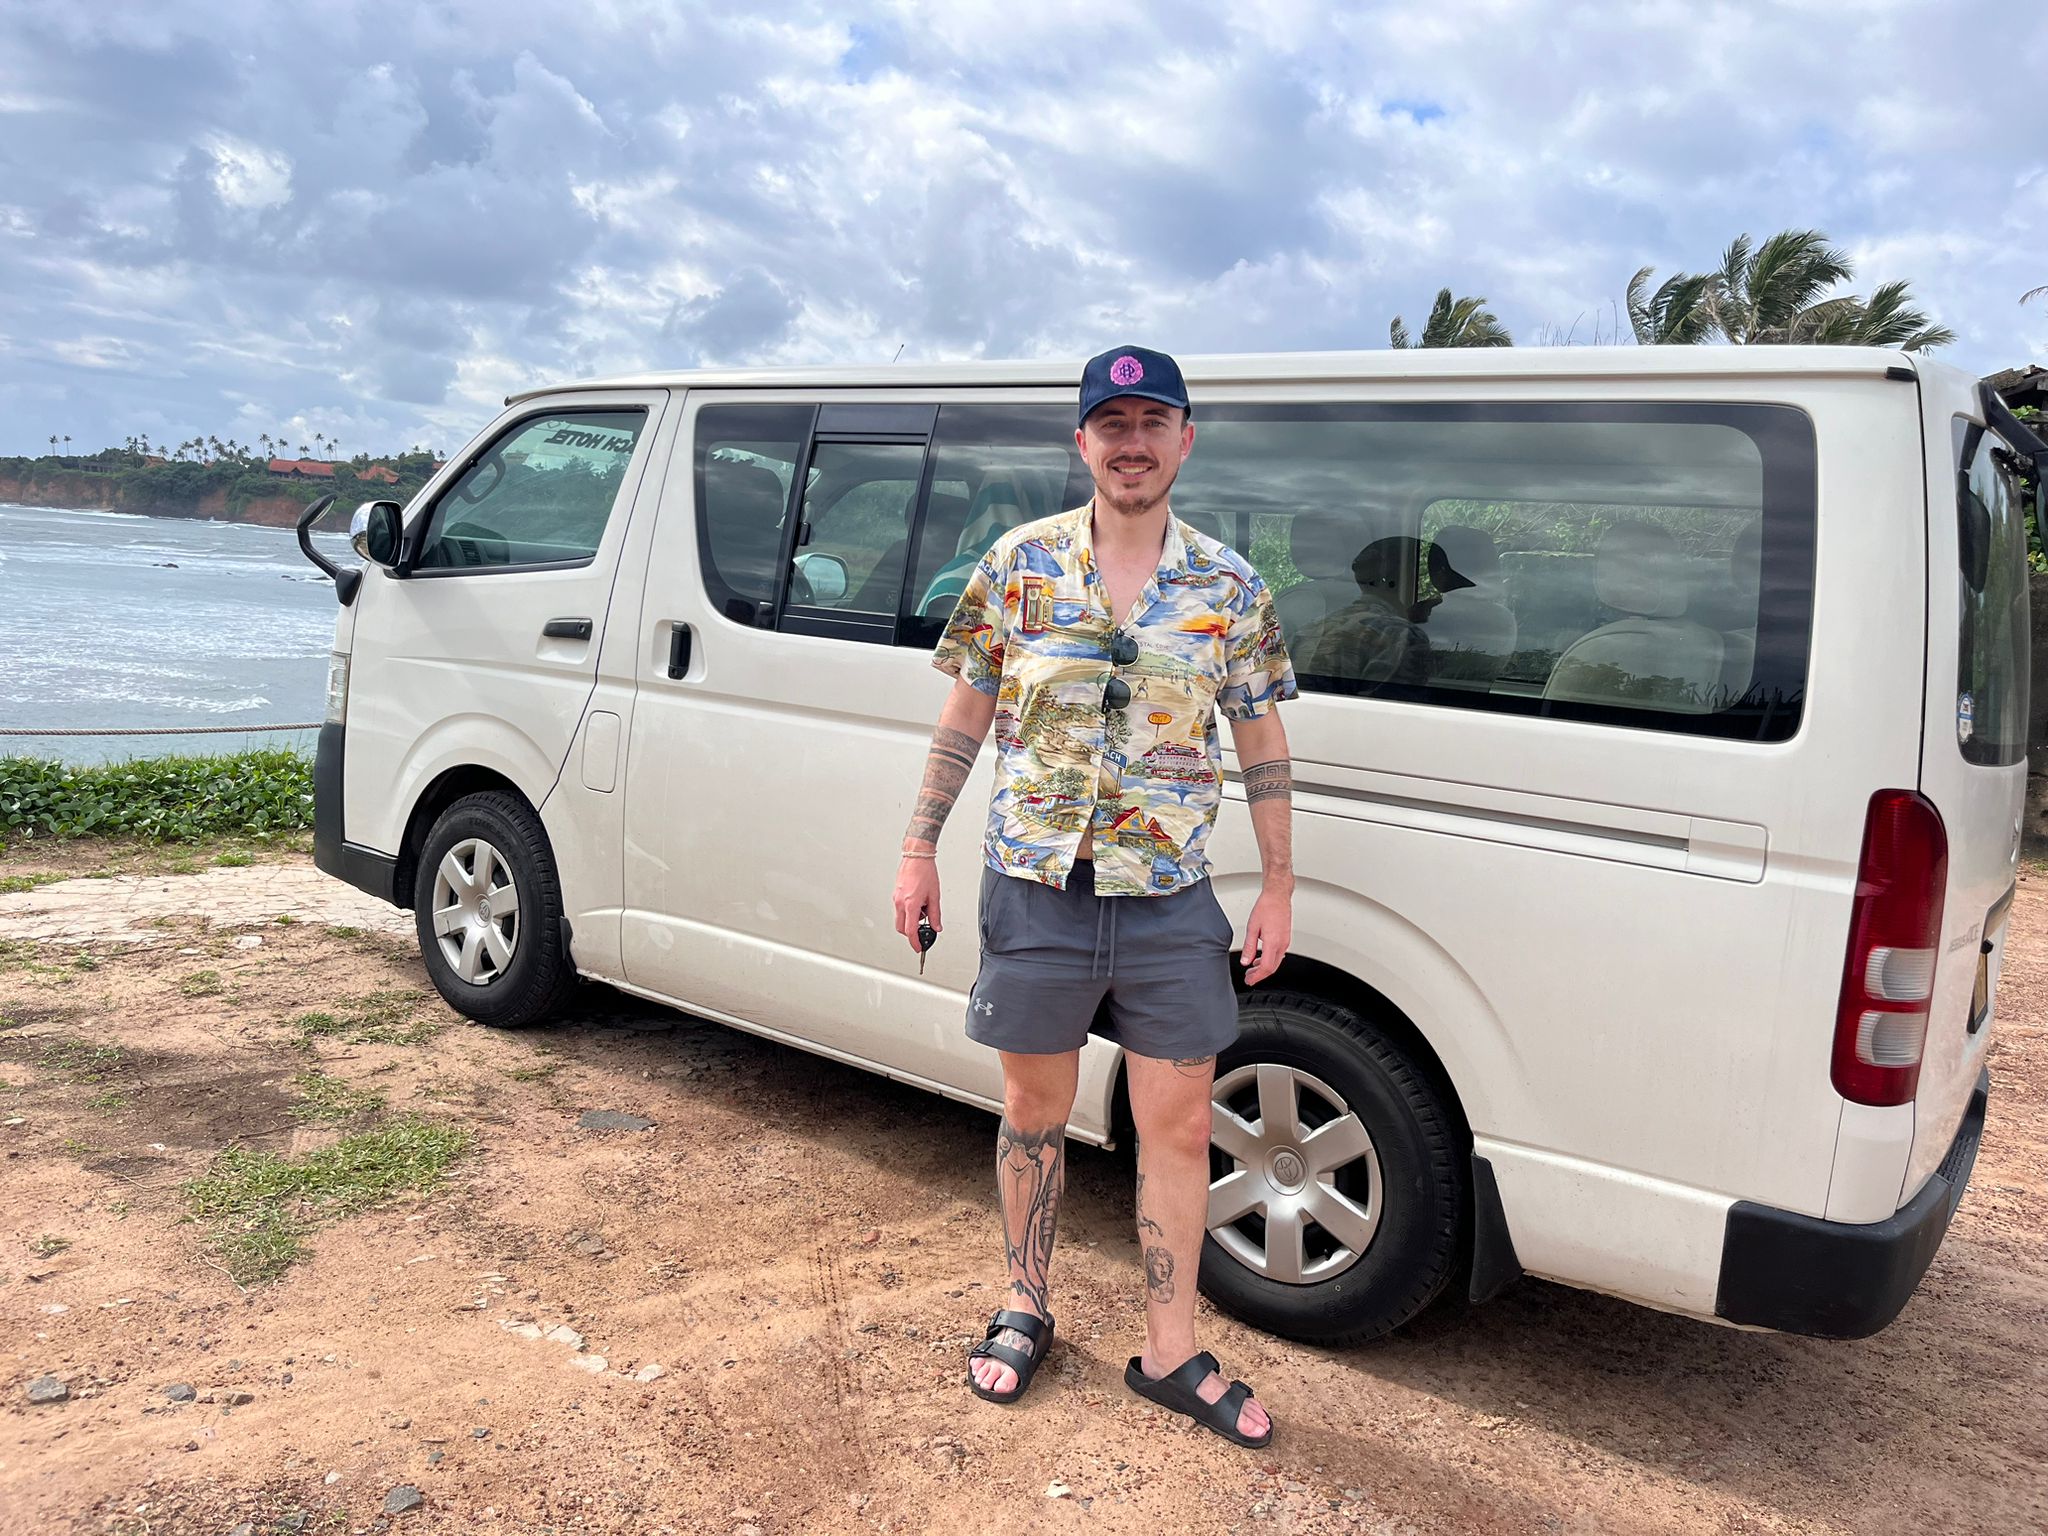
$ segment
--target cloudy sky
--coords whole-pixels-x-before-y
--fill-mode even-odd
[[[1854,254],[1860,287],[1900,277],[1960,339],[1944,356],[1977,371],[2048,357],[2048,302],[2016,303],[2048,270],[2048,11],[1990,0],[1405,0],[1401,3],[877,0],[828,7],[536,1],[0,0],[0,453],[34,452],[54,432],[81,449],[126,438],[333,434],[347,451],[459,445],[519,386],[649,366],[1082,354],[1124,339],[1192,351],[1383,346],[1396,312],[1419,325],[1438,286],[1484,295],[1519,340],[1610,337],[1633,269],[1709,266],[1733,234],[1818,226]]]

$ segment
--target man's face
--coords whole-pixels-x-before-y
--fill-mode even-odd
[[[1164,500],[1192,446],[1195,431],[1186,414],[1178,408],[1135,397],[1121,397],[1104,403],[1091,413],[1077,433],[1077,445],[1094,479],[1099,505],[1126,516],[1144,515]]]

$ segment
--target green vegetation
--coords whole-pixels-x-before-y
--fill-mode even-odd
[[[186,976],[180,984],[181,995],[194,998],[219,995],[224,989],[222,980],[218,972],[213,970],[201,970]]]
[[[1648,286],[1655,268],[1643,266],[1627,285],[1627,309],[1634,338],[1641,344],[1691,344],[1719,338],[1739,344],[1843,344],[1926,350],[1952,343],[1955,334],[1912,305],[1907,282],[1882,283],[1866,298],[1834,291],[1854,278],[1848,257],[1817,230],[1786,230],[1753,245],[1749,234],[1740,235],[1728,246],[1717,269],[1700,274],[1675,273],[1653,290]]]
[[[1487,301],[1484,297],[1454,298],[1452,290],[1446,286],[1439,291],[1419,341],[1412,341],[1403,319],[1397,315],[1390,324],[1390,345],[1395,348],[1501,347],[1513,345],[1512,337],[1495,315],[1485,308]]]
[[[210,1224],[209,1245],[239,1284],[272,1280],[303,1255],[303,1238],[317,1223],[363,1210],[403,1192],[433,1188],[455,1160],[472,1148],[473,1137],[462,1129],[409,1116],[381,1127],[345,1137],[331,1146],[295,1159],[237,1149],[222,1151],[207,1174],[185,1185],[184,1197],[192,1218]]]
[[[308,1049],[317,1037],[338,1037],[350,1043],[421,1045],[437,1036],[446,1025],[430,1019],[415,1019],[415,1011],[427,998],[418,990],[390,990],[335,1002],[331,1011],[308,1011],[288,1021]]]
[[[382,1110],[387,1103],[382,1092],[357,1089],[345,1081],[316,1069],[299,1074],[292,1080],[301,1100],[292,1109],[293,1117],[303,1121],[333,1121],[353,1119]]]
[[[88,1107],[96,1110],[111,1111],[125,1110],[133,1104],[133,1094],[120,1089],[107,1089],[96,1095],[87,1101]]]
[[[241,833],[261,841],[310,827],[312,811],[311,763],[296,752],[272,749],[217,756],[169,756],[101,766],[73,766],[38,756],[0,756],[0,839],[12,841],[122,834],[159,842],[183,843],[222,833]]]
[[[305,505],[331,491],[346,505],[373,498],[408,500],[431,477],[435,456],[423,450],[376,459],[362,453],[347,461],[322,460],[334,464],[332,478],[301,478],[268,473],[268,458],[305,458],[307,445],[265,444],[260,452],[240,444],[194,440],[173,449],[139,440],[91,454],[52,454],[35,457],[0,457],[0,477],[15,479],[27,487],[46,487],[53,499],[61,497],[75,504],[165,515],[199,515],[205,502],[232,519],[243,515],[251,501],[280,497]],[[377,463],[386,465],[399,477],[394,485],[366,477]]]
[[[120,1045],[97,1046],[77,1037],[63,1037],[49,1041],[38,1056],[38,1065],[64,1083],[75,1085],[101,1083],[122,1069],[125,1053]]]

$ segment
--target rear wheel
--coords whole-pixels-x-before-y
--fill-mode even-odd
[[[1382,1335],[1413,1319],[1438,1295],[1454,1271],[1466,1197],[1466,1177],[1454,1121],[1439,1090],[1394,1043],[1353,1010],[1306,994],[1250,994],[1241,1011],[1241,1038],[1219,1057],[1212,1115],[1211,1190],[1201,1269],[1202,1289],[1218,1306],[1273,1333],[1323,1344],[1355,1343]]]
[[[522,801],[501,791],[463,797],[440,815],[426,837],[414,883],[417,934],[427,970],[441,996],[458,1012],[493,1027],[516,1027],[536,1022],[557,1010],[575,981],[574,967],[563,942],[560,890],[551,850],[538,819]]]

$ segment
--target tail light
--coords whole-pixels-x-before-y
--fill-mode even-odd
[[[1867,1105],[1888,1106],[1910,1102],[1916,1093],[1936,969],[1947,869],[1946,833],[1938,813],[1927,799],[1911,791],[1885,790],[1871,797],[1861,852],[1834,1041],[1831,1080],[1844,1098]]]

